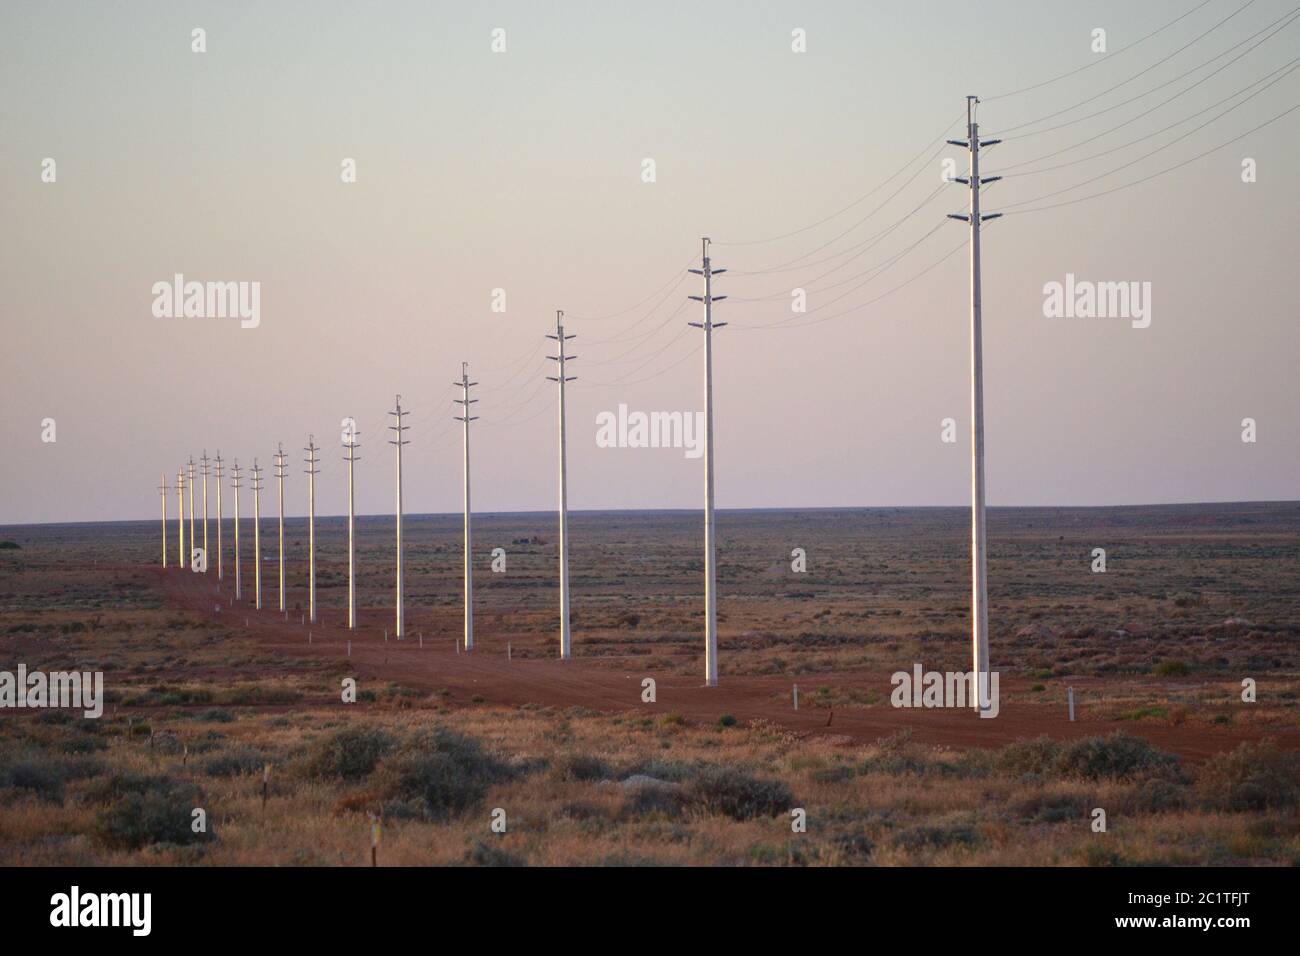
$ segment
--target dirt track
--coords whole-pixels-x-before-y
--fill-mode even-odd
[[[412,635],[402,642],[382,639],[391,612],[369,611],[360,614],[360,627],[352,635],[352,665],[363,688],[367,679],[430,691],[450,691],[449,702],[458,707],[516,707],[524,703],[561,707],[578,706],[605,712],[677,713],[692,721],[713,722],[726,712],[741,721],[763,718],[793,731],[837,735],[864,743],[908,728],[918,742],[956,747],[1000,747],[1014,740],[1044,735],[1062,740],[1123,730],[1146,737],[1156,745],[1194,761],[1264,736],[1264,730],[1246,727],[1169,726],[1088,718],[1089,691],[1140,682],[1141,678],[1072,678],[1078,705],[1076,722],[1068,722],[1062,707],[1027,701],[1028,680],[1003,679],[999,717],[981,720],[971,711],[948,709],[900,709],[887,706],[792,710],[790,677],[727,677],[724,658],[719,687],[709,688],[685,678],[636,666],[647,657],[582,657],[581,634],[575,634],[575,658],[570,661],[518,657],[510,660],[489,634],[481,635],[475,653],[456,653],[451,637],[428,638],[421,649]],[[154,568],[169,605],[211,618],[218,599],[234,624],[248,618],[250,636],[278,655],[344,659],[347,628],[320,622],[312,629],[313,643],[308,644],[306,628],[272,610],[254,611],[248,601],[230,607],[233,584],[228,578],[218,598],[211,577]],[[842,671],[801,677],[806,693],[818,687],[870,687],[889,692],[889,675],[862,671]],[[1281,746],[1300,749],[1300,729],[1270,733]],[[641,703],[641,680],[648,675],[656,679],[657,703]]]

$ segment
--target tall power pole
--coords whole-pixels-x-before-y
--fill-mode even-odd
[[[168,567],[167,550],[167,496],[166,473],[162,474],[162,483],[157,490],[161,493],[162,507],[162,568]]]
[[[567,542],[567,467],[565,383],[576,378],[566,376],[566,360],[573,360],[577,356],[565,356],[565,342],[577,336],[570,334],[566,336],[562,323],[564,311],[557,311],[556,334],[546,336],[557,342],[557,355],[548,357],[557,363],[557,376],[547,378],[558,383],[559,401],[559,551],[560,573],[560,658],[567,661],[571,656],[569,573]]]
[[[990,708],[987,589],[983,404],[981,285],[980,260],[980,228],[984,221],[1000,217],[1000,213],[980,215],[980,186],[1002,177],[979,177],[980,148],[998,143],[996,139],[980,141],[975,116],[978,97],[967,96],[967,140],[948,140],[953,145],[967,147],[969,155],[969,176],[954,180],[967,186],[969,191],[969,215],[950,214],[949,218],[967,221],[970,229],[971,348],[972,492],[972,656],[976,687],[974,707],[983,716]]]
[[[279,538],[278,561],[278,580],[279,610],[283,613],[286,609],[284,552],[284,490],[285,466],[282,445],[278,443],[275,467],[278,486],[278,524]]]
[[[473,584],[470,467],[470,422],[478,417],[470,415],[470,406],[479,400],[469,398],[469,389],[478,383],[469,381],[466,362],[462,362],[462,379],[452,384],[462,388],[464,397],[453,401],[463,406],[464,416],[453,416],[464,424],[463,459],[464,545],[464,585],[465,597],[464,646],[467,651],[472,650],[474,645],[473,624]]]
[[[314,498],[315,477],[319,472],[316,466],[320,461],[316,456],[317,448],[314,444],[314,435],[309,435],[309,444],[304,450],[308,452],[308,457],[303,461],[309,465],[305,472],[308,476],[309,504],[309,620],[314,624],[317,620],[316,587],[315,513]]]
[[[713,302],[724,300],[727,296],[714,296],[711,291],[711,276],[724,273],[726,269],[712,269],[709,255],[710,239],[706,237],[702,240],[702,268],[688,270],[703,277],[705,282],[704,296],[689,296],[704,305],[704,323],[688,323],[704,330],[705,336],[705,527],[705,578],[706,636],[705,668],[707,686],[716,686],[718,680],[717,651],[716,538],[714,509],[714,451],[713,428],[712,329],[724,327],[726,322],[713,323],[711,316]]]
[[[218,581],[223,580],[224,570],[223,547],[223,534],[222,459],[218,448],[215,460],[215,472],[214,476],[217,494],[217,513],[216,517],[217,557]]]
[[[354,485],[354,464],[359,459],[354,452],[361,446],[355,440],[359,432],[355,427],[354,419],[349,419],[349,426],[344,435],[344,444],[347,454],[343,460],[348,463],[348,629],[356,629],[355,582],[355,508]]]
[[[183,569],[190,567],[185,545],[184,512],[184,476],[183,469],[178,469],[177,480],[175,488],[177,496],[178,538],[178,548],[179,566]]]
[[[396,397],[395,409],[389,413],[395,417],[396,425],[386,426],[396,433],[396,438],[388,441],[396,447],[396,610],[395,635],[400,641],[404,636],[404,604],[403,543],[402,538],[403,518],[402,465],[402,447],[410,442],[402,438],[404,431],[410,426],[405,426],[403,422],[404,416],[410,413],[402,410],[399,393]]]
[[[254,531],[255,609],[260,610],[262,606],[261,569],[260,526],[260,492],[262,488],[262,481],[261,470],[256,457],[252,469],[252,488],[254,495]]]
[[[189,538],[191,551],[197,548],[197,540],[195,534],[194,485],[195,477],[195,463],[191,454],[188,463],[188,500],[189,522]]]
[[[236,457],[232,470],[233,481],[232,486],[235,492],[234,533],[235,599],[239,600],[242,596],[241,556],[240,549],[240,498],[241,480],[240,467]]]
[[[202,491],[202,536],[204,553],[208,556],[208,479],[210,475],[209,460],[205,449],[201,457],[201,476],[203,480]]]

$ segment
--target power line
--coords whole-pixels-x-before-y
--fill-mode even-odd
[[[1094,60],[1084,65],[1049,79],[1015,90],[993,96],[983,97],[983,102],[990,102],[1022,94],[1050,85],[1108,61],[1118,55],[1132,49],[1171,27],[1209,4],[1212,0],[1203,0],[1199,4],[1159,28],[1118,50],[1103,60]]]
[[[1006,128],[1000,131],[1001,138],[1010,138],[1009,134],[1026,127],[1034,125],[1085,105],[1145,75],[1186,50],[1221,27],[1256,2],[1256,0],[1247,0],[1244,4],[1205,31],[1171,53],[1122,81],[1077,103],[1029,121]]]
[[[1235,105],[1226,109],[1212,117],[1208,120],[1165,144],[1145,154],[1116,167],[1069,186],[1029,199],[1007,204],[1004,209],[1013,209],[1029,205],[1054,196],[1069,192],[1125,169],[1178,143],[1243,105],[1278,82],[1296,68],[1292,67],[1284,74],[1276,78]],[[1179,168],[1187,163],[1181,163],[1165,171]],[[1283,113],[1268,122],[1272,122],[1287,114]],[[1142,182],[1147,180],[1143,179],[1135,182]],[[1235,141],[1230,139],[1229,143]]]
[[[1001,171],[1005,177],[1020,177],[1063,169],[1085,162],[1089,162],[1125,149],[1169,131],[1245,93],[1254,87],[1272,78],[1276,82],[1295,70],[1300,63],[1300,56],[1274,71],[1212,104],[1158,130],[1146,134],[1128,142],[1088,156],[1050,166],[1019,172],[1009,172]],[[1255,92],[1262,92],[1266,87]]]
[[[1176,170],[1229,146],[1251,134],[1269,126],[1300,108],[1300,104],[1296,104],[1266,121],[1220,144],[1179,163],[1137,180],[1085,196],[1052,204],[1007,212],[1007,216],[1036,212],[1075,204],[1104,196],[1127,189]]]
[[[1194,73],[1240,46],[1273,29],[1271,33],[1216,69],[1155,106],[1084,140],[1029,160],[1001,167],[1003,173],[1072,151],[1088,143],[1104,137],[1176,100],[1239,61],[1300,17],[1300,11],[1288,13],[1251,36],[1205,62],[1174,78],[1122,102],[1069,122],[1013,138],[1020,139],[1073,126],[1127,105]]]

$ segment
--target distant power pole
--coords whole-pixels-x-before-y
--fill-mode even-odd
[[[235,490],[234,537],[235,600],[239,600],[242,596],[241,556],[240,549],[240,498],[241,480],[240,467],[236,457],[232,471],[233,480],[231,485]]]
[[[177,501],[178,533],[178,544],[179,566],[183,569],[190,567],[185,544],[184,511],[184,476],[183,468],[178,470],[176,487]]]
[[[982,222],[999,217],[1000,213],[980,215],[980,186],[998,180],[1001,176],[979,177],[979,152],[982,147],[999,143],[997,139],[980,141],[973,108],[979,103],[977,96],[967,96],[968,135],[966,140],[949,140],[949,144],[967,147],[969,154],[969,177],[954,180],[968,186],[970,199],[970,215],[950,214],[949,218],[967,221],[970,229],[972,473],[972,642],[973,670],[976,681],[975,709],[982,712],[990,708],[987,590],[983,405],[981,285],[980,260],[980,230]]]
[[[704,330],[705,336],[705,515],[705,580],[706,644],[705,665],[707,686],[716,686],[718,679],[717,656],[716,536],[714,512],[714,451],[713,428],[712,329],[724,327],[726,322],[713,323],[711,316],[712,304],[727,297],[714,296],[711,291],[711,280],[713,275],[724,273],[726,269],[712,269],[709,253],[710,239],[706,237],[702,241],[702,268],[688,270],[705,278],[705,294],[689,297],[704,304],[704,323],[688,323]]]
[[[202,524],[203,548],[206,556],[208,552],[208,479],[210,475],[209,460],[205,449],[200,460],[202,464],[201,471],[201,476],[203,480],[202,495]]]
[[[278,511],[279,519],[278,523],[279,537],[278,566],[278,578],[279,610],[283,613],[286,609],[284,551],[284,483],[285,471],[284,456],[282,445],[278,443],[275,467],[278,486]]]
[[[350,420],[344,444],[348,455],[343,459],[348,465],[348,572],[349,576],[348,593],[348,629],[356,629],[355,584],[355,508],[354,485],[354,464],[359,459],[355,454],[355,450],[360,447],[356,440],[358,433],[353,424],[354,420]]]
[[[191,454],[188,463],[188,500],[189,522],[189,539],[191,551],[197,547],[195,531],[194,495],[195,463]]]
[[[452,384],[462,388],[464,397],[453,401],[462,405],[465,415],[453,417],[464,423],[463,459],[464,543],[464,580],[465,602],[464,645],[467,651],[472,650],[474,645],[473,626],[473,579],[470,476],[470,434],[469,423],[479,417],[470,415],[470,405],[479,400],[469,398],[469,389],[479,383],[469,381],[466,362],[462,362],[462,379]]]
[[[316,466],[320,461],[316,456],[317,448],[314,444],[314,435],[309,435],[309,444],[304,450],[308,452],[308,458],[303,460],[309,467],[305,471],[309,479],[309,620],[313,623],[317,621],[316,587],[315,517],[314,494],[315,477],[319,472]]]
[[[409,413],[402,410],[399,393],[395,402],[395,409],[388,414],[395,416],[396,425],[386,427],[396,433],[396,438],[388,442],[396,446],[396,612],[395,635],[398,640],[404,638],[403,567],[403,544],[402,539],[403,517],[402,466],[402,447],[410,442],[402,438],[404,431],[409,427],[404,425],[403,418]]]
[[[567,661],[571,656],[569,573],[567,543],[567,470],[565,383],[576,378],[566,376],[566,360],[573,360],[577,356],[565,356],[565,342],[577,336],[571,334],[566,335],[562,326],[563,311],[557,311],[556,333],[546,337],[557,342],[557,355],[547,357],[557,362],[557,376],[547,378],[558,383],[559,401],[559,551],[560,573],[560,658]]]
[[[223,537],[222,460],[218,449],[215,459],[215,471],[214,475],[217,494],[217,513],[216,517],[217,545],[217,559],[218,581],[223,580],[224,571],[223,550]]]
[[[255,571],[255,609],[260,610],[262,606],[261,569],[260,526],[260,492],[262,488],[262,482],[261,469],[255,456],[252,472],[252,488],[254,495],[255,520],[254,525]]]
[[[167,549],[167,529],[166,525],[167,517],[167,496],[166,473],[162,474],[162,483],[158,488],[161,494],[162,506],[162,568],[168,568]]]

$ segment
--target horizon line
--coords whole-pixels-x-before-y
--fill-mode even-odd
[[[1225,501],[1186,501],[1109,504],[1089,504],[987,505],[987,510],[1130,509],[1164,507],[1222,507],[1252,505],[1300,505],[1300,499],[1246,499]],[[754,507],[716,508],[716,512],[739,513],[915,510],[970,510],[970,504],[897,505],[758,506]],[[161,519],[156,514],[151,518],[4,523],[0,529],[52,527],[109,524],[132,524],[157,522]],[[632,508],[568,509],[569,515],[636,514],[682,514],[703,513],[701,508]],[[514,511],[472,511],[473,516],[486,517],[557,515],[558,509],[534,509]],[[443,512],[403,512],[403,518],[462,518],[463,510]],[[356,518],[395,518],[395,513],[356,514]],[[346,520],[348,514],[318,514],[317,520],[337,518]],[[307,514],[285,514],[286,519],[308,518]],[[262,516],[262,521],[278,520],[278,513]],[[240,521],[253,521],[253,515],[241,515]],[[223,515],[222,520],[234,520],[234,515]],[[167,523],[177,520],[174,516],[168,515]],[[193,520],[201,521],[202,517],[196,513]],[[216,520],[216,515],[209,515],[209,520]]]

